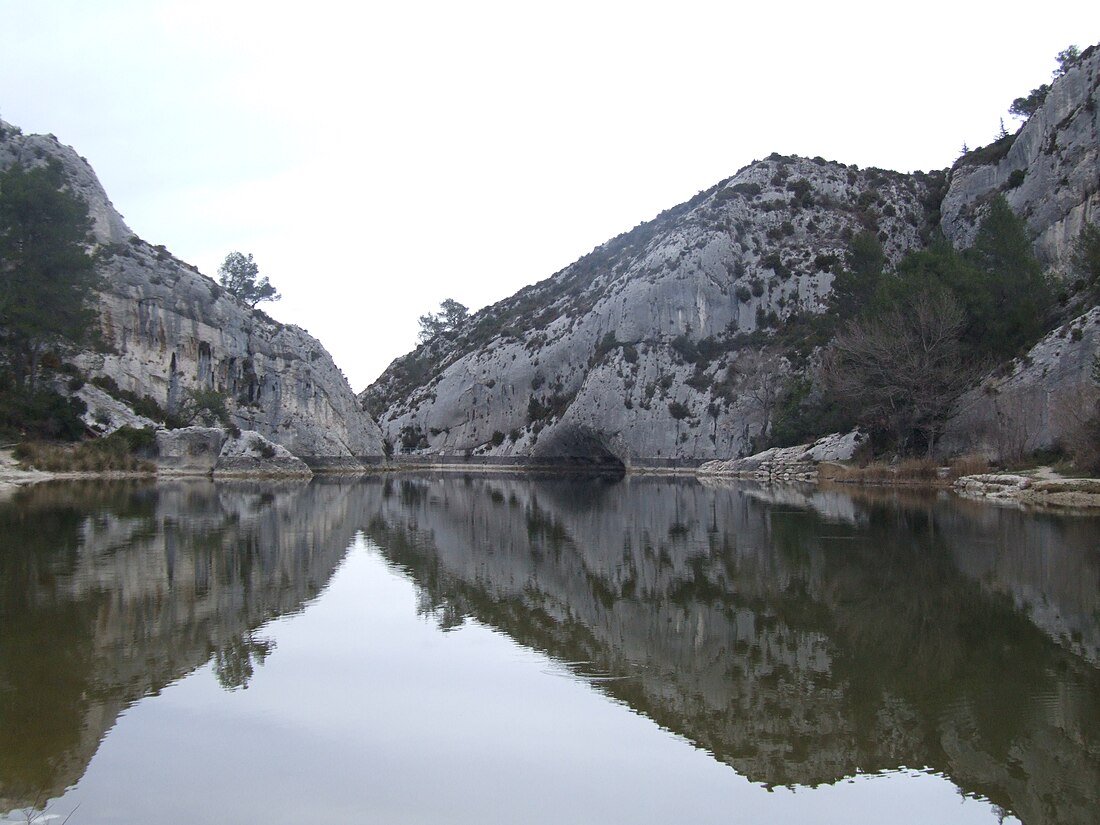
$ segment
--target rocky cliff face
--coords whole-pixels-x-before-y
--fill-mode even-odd
[[[1045,102],[1016,134],[960,158],[951,171],[951,182],[942,206],[944,234],[958,247],[970,246],[985,204],[996,194],[1003,194],[1013,210],[1024,218],[1040,260],[1056,271],[1065,267],[1070,249],[1083,226],[1100,220],[1100,48],[1092,47],[1053,84]]]
[[[1045,103],[1018,133],[962,157],[948,173],[905,175],[800,158],[772,156],[610,242],[550,278],[478,313],[456,332],[440,336],[398,360],[361,397],[397,450],[453,454],[617,457],[625,463],[738,457],[751,451],[755,437],[766,431],[779,387],[786,373],[804,366],[815,343],[792,349],[802,319],[824,310],[834,276],[854,232],[875,231],[891,263],[925,243],[930,229],[940,229],[959,248],[970,245],[990,198],[1001,193],[1025,219],[1039,255],[1053,273],[1063,272],[1071,243],[1086,222],[1097,222],[1100,196],[1097,84],[1100,77],[1100,49],[1092,48],[1054,85]]]
[[[1035,242],[1035,251],[1055,279],[1067,272],[1074,242],[1086,224],[1100,225],[1100,49],[1094,46],[1053,85],[1044,104],[1014,137],[963,158],[952,171],[951,184],[943,204],[943,231],[957,246],[970,243],[985,204],[999,192],[1024,219]],[[1021,357],[992,374],[958,402],[941,446],[947,452],[978,451],[995,457],[1014,459],[1040,449],[1074,445],[1097,397],[1091,374],[1094,358],[1100,355],[1100,306],[1088,310],[1056,328]]]
[[[30,167],[54,159],[61,163],[70,186],[87,201],[100,251],[98,269],[103,279],[100,306],[103,349],[81,354],[75,361],[88,375],[112,378],[121,390],[149,397],[169,411],[176,409],[188,389],[212,389],[225,393],[233,419],[241,428],[255,430],[300,456],[345,456],[381,454],[381,436],[375,423],[362,413],[346,380],[321,344],[301,328],[275,322],[261,311],[249,309],[211,280],[159,247],[154,247],[134,235],[111,204],[89,164],[51,136],[24,136],[8,124],[2,124],[0,170],[18,162]]]
[[[891,261],[921,244],[942,185],[942,175],[906,175],[795,157],[772,156],[599,248],[552,277],[476,314],[457,332],[440,336],[397,361],[360,397],[379,417],[386,435],[400,449],[456,454],[571,456],[612,454],[628,464],[656,459],[701,459],[744,454],[765,425],[780,376],[789,368],[783,354],[765,346],[784,325],[824,309],[832,280],[854,233],[876,231]]]
[[[1097,399],[1097,388],[1092,379],[1094,360],[1100,353],[1100,306],[1055,329],[1020,358],[990,376],[960,399],[948,423],[941,448],[948,453],[975,452],[1001,458],[1017,459],[1038,450],[1074,446],[1075,439],[1085,438],[1084,426]]]

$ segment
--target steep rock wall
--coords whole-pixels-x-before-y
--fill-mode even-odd
[[[877,232],[890,261],[921,244],[927,220],[938,199],[942,178],[936,175],[906,175],[775,154],[692,199],[600,247],[552,277],[478,313],[452,335],[442,335],[395,362],[361,397],[397,449],[448,454],[541,455],[614,454],[627,464],[655,459],[697,460],[746,454],[766,424],[779,379],[789,367],[781,352],[767,347],[774,329],[793,319],[823,311],[831,284],[852,236],[866,229]]]
[[[122,390],[150,397],[166,410],[174,411],[190,389],[212,389],[226,394],[232,418],[241,428],[255,430],[300,456],[356,456],[381,454],[381,435],[373,420],[363,414],[345,378],[319,341],[298,327],[278,323],[260,311],[250,309],[197,270],[173,257],[163,246],[153,247],[136,236],[122,221],[87,162],[52,136],[24,135],[9,124],[0,124],[0,170],[19,162],[28,167],[56,160],[63,168],[69,187],[87,201],[99,249],[97,268],[103,280],[99,301],[103,346],[73,359],[88,375],[112,378]]]
[[[1100,222],[1100,49],[1092,47],[1053,84],[1046,100],[1015,135],[960,159],[951,171],[950,184],[942,206],[944,234],[958,247],[970,246],[985,205],[996,194],[1003,193],[1013,210],[1024,218],[1041,262],[1056,270],[1064,268],[1073,242],[1085,224]]]
[[[1100,221],[1100,48],[1092,47],[1053,84],[1046,100],[1018,133],[964,155],[948,173],[905,175],[774,155],[602,246],[550,278],[480,312],[456,331],[438,337],[398,360],[360,397],[398,451],[455,454],[618,457],[624,464],[734,458],[750,453],[768,428],[784,377],[813,363],[812,342],[807,343],[804,319],[825,309],[835,275],[855,232],[869,229],[878,235],[890,263],[927,242],[930,229],[940,229],[957,248],[969,247],[992,199],[1001,194],[1025,221],[1039,257],[1054,278],[1066,274],[1071,246],[1085,224]],[[1081,367],[1096,350],[1087,334],[1080,346],[1053,346],[1032,355],[1042,363],[1041,372],[1025,365],[1017,384],[1046,394],[1046,402],[1024,401],[1007,385],[999,403],[1036,407],[1027,443],[1046,446],[1065,436],[1052,401],[1080,390]],[[969,418],[958,416],[950,444],[960,450],[993,432],[1004,415],[990,411],[990,395]]]
[[[1100,307],[1096,307],[1083,315],[1057,328],[1032,347],[1025,356],[1010,363],[1005,369],[987,377],[980,386],[966,393],[956,405],[940,447],[945,454],[971,451],[1014,460],[1038,450],[1056,448],[1083,436],[1083,424],[1092,413],[1098,393],[1091,376],[1096,358],[1100,358]]]

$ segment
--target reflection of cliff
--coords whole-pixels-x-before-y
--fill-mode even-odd
[[[1086,653],[1100,623],[1099,558],[1096,524],[1038,518],[938,499],[860,501],[838,494],[804,496],[795,489],[777,497],[745,488],[635,478],[620,484],[478,479],[462,483],[445,480],[397,480],[370,487],[380,499],[366,532],[422,587],[422,600],[446,625],[471,615],[527,644],[616,679],[599,682],[599,688],[701,745],[751,779],[771,784],[818,784],[863,771],[926,766],[950,775],[966,791],[985,795],[1027,822],[1091,822],[1100,802],[1100,674]],[[1058,615],[1062,631],[1043,619]]]
[[[328,582],[352,538],[357,517],[348,510],[350,487],[295,484],[281,486],[193,481],[151,486],[129,484],[39,485],[0,505],[0,789],[0,810],[8,810],[57,793],[80,778],[103,736],[127,704],[156,691],[214,657],[219,678],[228,687],[242,686],[269,648],[254,632],[263,621],[299,609]],[[54,652],[46,665],[38,654],[44,648]]]

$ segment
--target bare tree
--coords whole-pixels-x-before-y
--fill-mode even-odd
[[[746,352],[739,356],[736,362],[739,388],[744,396],[748,398],[761,414],[760,442],[756,447],[763,448],[768,437],[773,412],[782,388],[786,372],[784,360],[779,354],[763,350]]]
[[[826,367],[826,378],[833,391],[857,409],[861,425],[891,432],[902,450],[908,448],[914,433],[923,434],[928,454],[932,454],[951,405],[978,375],[977,366],[964,360],[959,343],[965,320],[963,311],[950,295],[921,293],[908,309],[896,309],[873,319],[849,322],[835,340]]]

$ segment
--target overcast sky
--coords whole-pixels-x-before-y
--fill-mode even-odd
[[[618,2],[255,2],[224,0],[0,0],[0,116],[28,132],[53,133],[88,159],[130,228],[213,277],[228,251],[250,252],[285,297],[265,310],[318,336],[358,391],[416,342],[417,318],[451,296],[475,310],[550,275],[597,245],[775,151],[906,171],[947,167],[965,142],[972,148],[994,139],[1013,98],[1050,79],[1056,53],[1071,43],[1084,48],[1100,39],[1100,14],[1094,0],[1047,7],[1022,3]]]

